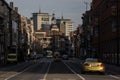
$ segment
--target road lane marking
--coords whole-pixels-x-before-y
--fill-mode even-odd
[[[109,76],[116,79],[120,80],[120,76],[119,78],[116,74],[118,73],[114,72],[108,72],[106,73],[110,73],[112,74],[107,76]],[[115,77],[115,75],[116,75],[116,76]]]
[[[36,65],[32,65],[32,66],[26,68],[22,71],[13,75],[10,76],[4,79],[5,80],[7,80],[20,74],[23,73],[28,70],[34,66]]]
[[[6,75],[10,73],[14,73],[12,72],[7,72],[1,75],[0,76],[0,77],[4,77]],[[18,64],[13,66],[8,66],[13,69],[15,66],[15,69],[17,65],[18,66],[22,64],[24,63],[22,63],[20,64],[19,62]]]
[[[47,75],[49,71],[51,65],[51,61],[50,63],[44,76],[43,80],[46,80]]]
[[[72,69],[65,63],[63,62],[70,70],[80,78],[83,80],[86,80],[84,77],[78,74]]]
[[[108,75],[118,80],[120,80],[120,77],[119,77],[112,75]]]

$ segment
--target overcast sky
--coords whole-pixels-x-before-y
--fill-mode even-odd
[[[23,16],[25,16],[29,18],[30,17],[32,17],[32,13],[37,12],[39,12],[39,9],[41,9],[41,12],[45,12],[51,14],[52,14],[54,10],[56,18],[61,17],[61,16],[63,13],[63,17],[68,19],[72,19],[72,20],[74,23],[75,28],[74,29],[76,28],[78,24],[82,24],[82,22],[81,18],[83,13],[85,13],[86,9],[86,6],[84,2],[88,2],[89,3],[88,5],[88,9],[89,11],[90,2],[93,0],[6,0],[8,3],[12,1],[13,3],[14,1],[14,7],[18,7],[19,11],[19,13]]]

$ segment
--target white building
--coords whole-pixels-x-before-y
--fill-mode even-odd
[[[73,21],[72,23],[71,19],[65,19],[65,36],[70,36],[70,34],[73,30]]]
[[[57,19],[57,22],[60,26],[60,30],[63,34],[64,33],[65,36],[70,36],[70,33],[74,31],[74,30],[73,26],[74,28],[73,23],[71,20],[72,19],[65,19],[61,18],[63,19]]]
[[[33,13],[33,16],[34,28],[35,31],[40,30],[43,26],[47,25],[46,26],[51,24],[51,17],[48,13],[44,13],[40,12],[38,13]]]
[[[38,45],[42,48],[48,48],[49,47],[50,49],[50,44],[51,36],[50,38],[49,34],[50,36],[49,31],[45,31],[39,30],[35,32],[35,36],[36,36],[38,43],[37,41],[37,45]]]
[[[27,50],[26,48],[27,51],[26,54],[29,55],[30,53],[31,45],[33,44],[34,38],[34,34],[33,23],[32,19],[27,19],[26,17],[22,16],[21,19],[21,33],[22,31],[21,40],[21,44],[22,44],[25,46],[21,46],[23,47],[27,46]],[[24,44],[25,44],[26,45],[24,45]]]

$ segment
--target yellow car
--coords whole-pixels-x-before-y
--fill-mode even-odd
[[[87,58],[83,64],[82,63],[82,68],[81,73],[83,74],[87,72],[99,72],[103,74],[105,73],[105,66],[101,61],[100,63],[97,59],[91,58]]]

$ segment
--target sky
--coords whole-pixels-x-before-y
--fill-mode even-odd
[[[32,13],[39,12],[40,9],[42,13],[43,12],[48,13],[51,15],[54,11],[56,18],[61,18],[62,14],[65,19],[70,19],[72,20],[74,25],[74,29],[77,29],[75,28],[79,25],[77,24],[82,24],[82,19],[81,19],[83,12],[84,14],[86,10],[86,6],[85,2],[88,2],[87,9],[88,11],[90,8],[90,4],[92,0],[5,0],[9,3],[10,2],[14,2],[14,7],[18,7],[18,12],[23,16],[25,16],[29,18],[32,17]]]

